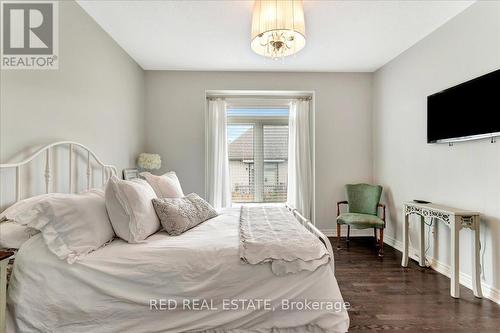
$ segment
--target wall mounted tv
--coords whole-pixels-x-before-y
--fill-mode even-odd
[[[427,97],[427,143],[453,142],[493,137],[500,136],[500,69],[490,73],[463,83]]]

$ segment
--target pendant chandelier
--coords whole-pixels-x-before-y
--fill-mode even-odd
[[[252,23],[252,38],[251,47],[253,51],[260,55],[277,59],[291,55],[301,50],[305,45],[305,27],[304,14],[302,0],[255,0]]]

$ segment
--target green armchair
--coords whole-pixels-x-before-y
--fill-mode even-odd
[[[382,186],[365,184],[348,184],[346,187],[348,201],[343,201],[337,202],[337,232],[338,246],[340,246],[341,225],[348,225],[346,241],[349,245],[350,228],[361,229],[374,228],[375,245],[379,247],[379,256],[383,256],[383,234],[385,226],[385,205],[379,203],[380,198],[383,190]],[[348,212],[341,213],[341,205],[348,205]],[[377,215],[379,208],[382,208],[382,216]],[[380,238],[378,241],[377,233],[378,229],[380,233]]]

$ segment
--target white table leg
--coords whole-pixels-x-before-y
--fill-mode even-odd
[[[450,219],[451,239],[451,261],[450,292],[451,296],[455,298],[460,298],[459,270],[459,241],[460,221],[456,221],[454,216]]]
[[[422,215],[420,218],[420,239],[419,258],[419,264],[421,267],[425,267],[425,227],[424,229],[425,223],[425,219]]]
[[[404,267],[408,267],[408,247],[409,241],[408,237],[409,237],[408,233],[409,225],[409,215],[407,215],[405,211],[406,211],[405,206],[403,209],[403,248],[402,261],[401,265]]]
[[[9,260],[2,260],[4,261],[0,261],[0,333],[5,333],[6,329],[6,288],[7,282],[6,269],[8,261]]]
[[[472,276],[473,292],[476,297],[482,298],[481,276],[480,251],[481,246],[480,243],[480,217],[475,215],[474,220],[474,228],[472,236],[473,240],[474,247],[473,262],[473,272]]]

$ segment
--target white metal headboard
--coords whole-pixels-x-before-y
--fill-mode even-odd
[[[0,164],[0,169],[15,169],[16,173],[16,183],[15,202],[21,200],[21,168],[27,165],[37,157],[45,152],[46,157],[45,162],[45,168],[44,172],[46,193],[50,193],[50,186],[52,177],[51,162],[51,150],[60,146],[67,146],[69,149],[69,193],[74,193],[74,186],[73,182],[74,178],[74,163],[73,158],[74,156],[73,147],[80,147],[86,154],[86,166],[87,189],[90,189],[91,185],[92,169],[92,158],[102,169],[102,185],[104,185],[111,176],[117,174],[117,170],[115,166],[105,164],[98,158],[94,152],[84,145],[76,142],[68,141],[61,141],[59,142],[51,143],[41,148],[20,163]]]

